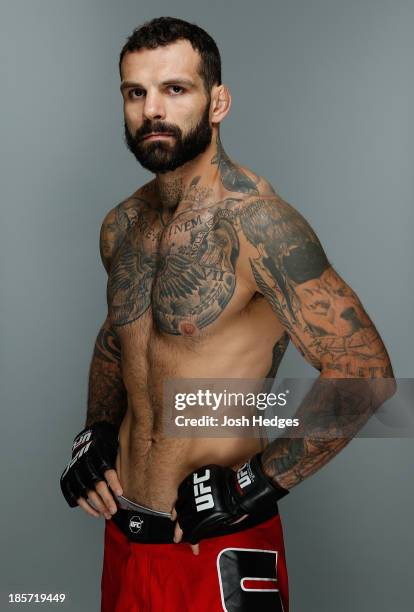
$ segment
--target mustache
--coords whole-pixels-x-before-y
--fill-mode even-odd
[[[181,136],[181,130],[175,125],[162,122],[146,122],[135,132],[135,138],[138,140],[142,140],[146,136],[152,133],[166,133],[171,134],[179,139]]]

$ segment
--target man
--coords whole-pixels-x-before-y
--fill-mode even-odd
[[[120,63],[126,142],[140,164],[156,176],[106,215],[101,231],[101,256],[108,275],[108,315],[98,335],[91,367],[86,428],[74,440],[72,458],[61,478],[62,490],[69,504],[107,519],[102,584],[102,611],[166,610],[288,610],[287,572],[277,503],[289,490],[332,459],[350,440],[378,406],[394,392],[393,372],[385,346],[357,296],[330,264],[314,231],[300,214],[278,196],[266,180],[231,160],[220,143],[219,128],[230,109],[231,95],[221,80],[220,57],[216,44],[203,29],[178,19],[157,18],[134,31],[121,52]],[[321,374],[297,411],[303,426],[270,443],[255,437],[169,437],[165,431],[166,410],[162,384],[168,379],[260,379],[274,376],[290,340]],[[326,417],[332,407],[338,421]]]

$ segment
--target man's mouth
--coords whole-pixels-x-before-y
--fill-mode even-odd
[[[152,133],[145,136],[144,136],[143,140],[148,140],[160,138],[166,138],[174,136],[170,133]]]

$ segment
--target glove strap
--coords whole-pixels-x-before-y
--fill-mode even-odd
[[[248,462],[239,468],[235,474],[234,491],[234,501],[238,508],[249,514],[257,513],[261,511],[266,512],[274,508],[276,514],[278,500],[287,495],[289,491],[278,485],[267,476],[264,472],[261,463],[261,453],[258,453]]]

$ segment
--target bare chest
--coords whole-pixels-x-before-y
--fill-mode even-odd
[[[126,235],[113,260],[109,277],[107,294],[110,317],[114,326],[124,326],[146,320],[150,321],[162,332],[175,335],[196,336],[223,316],[231,313],[231,306],[238,289],[236,268],[240,255],[240,244],[234,215],[231,211],[224,209],[183,213],[166,224],[152,211],[140,216],[135,224]]]

